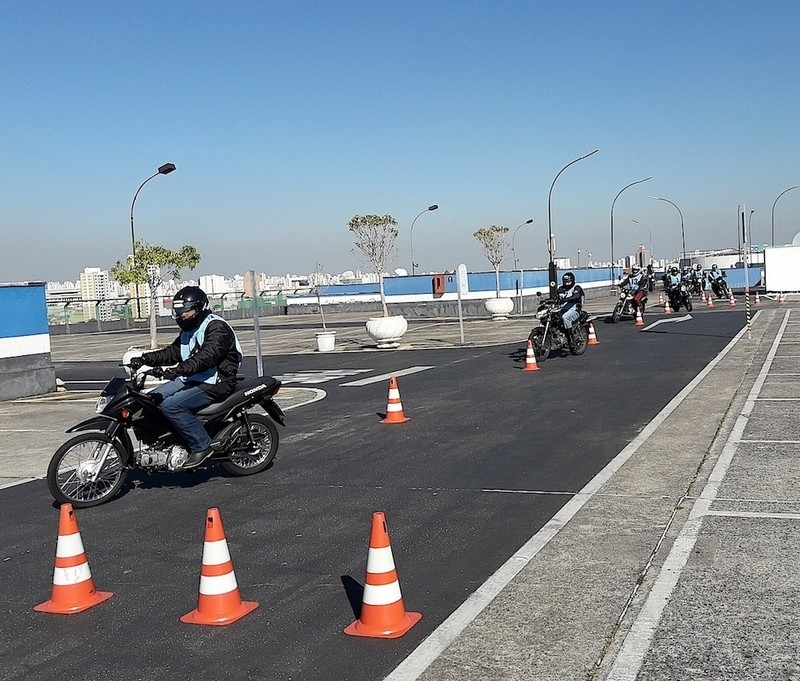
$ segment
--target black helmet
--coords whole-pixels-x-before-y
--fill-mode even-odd
[[[565,289],[571,289],[575,284],[575,275],[571,272],[566,272],[562,277],[562,284]]]
[[[670,273],[674,275],[678,274],[678,268],[675,266],[673,266],[670,271]]]
[[[173,298],[172,309],[172,314],[180,328],[184,330],[190,330],[198,325],[201,320],[200,313],[207,309],[209,301],[207,296],[203,290],[195,286],[186,286],[178,291]],[[183,319],[183,315],[191,310],[195,310],[198,313],[189,319]]]

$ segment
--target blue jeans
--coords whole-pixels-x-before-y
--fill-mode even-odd
[[[211,439],[204,427],[202,421],[194,415],[198,411],[214,402],[214,398],[199,387],[187,387],[183,381],[176,379],[159,386],[151,391],[151,394],[158,394],[164,398],[159,406],[160,410],[182,437],[192,453],[203,451],[211,445]]]
[[[567,309],[562,309],[562,318],[566,329],[570,330],[579,317],[580,312],[577,306],[573,304],[573,306]]]

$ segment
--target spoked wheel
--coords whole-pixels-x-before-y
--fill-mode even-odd
[[[611,323],[617,323],[620,318],[623,306],[623,305],[620,301],[615,307],[612,313],[611,318]]]
[[[545,335],[543,327],[537,327],[530,332],[528,340],[530,340],[532,345],[535,358],[538,363],[544,362],[548,357],[551,349],[550,337]]]
[[[581,355],[586,351],[588,344],[588,325],[578,324],[572,328],[572,340],[569,346],[571,354],[576,355]]]
[[[50,492],[55,499],[61,503],[69,503],[76,508],[85,508],[102,504],[115,496],[122,486],[127,475],[127,470],[123,464],[124,452],[120,444],[103,433],[80,433],[62,445],[56,452],[50,462],[47,473],[47,481]]]
[[[277,427],[271,419],[260,414],[248,414],[249,426],[249,432],[243,423],[239,422],[234,424],[218,437],[226,437],[231,439],[228,448],[230,458],[222,462],[223,469],[236,476],[243,476],[255,474],[261,472],[271,464],[277,452],[279,437]]]
[[[686,304],[686,310],[689,312],[691,312],[693,308],[693,304],[691,300],[692,299],[687,299]]]

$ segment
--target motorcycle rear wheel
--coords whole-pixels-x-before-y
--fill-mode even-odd
[[[230,438],[229,451],[230,458],[222,462],[222,467],[231,474],[237,476],[244,476],[256,474],[264,470],[273,462],[278,448],[279,438],[277,427],[271,419],[263,415],[250,413],[248,417],[250,425],[249,434],[244,428],[242,423],[235,423],[219,436]],[[256,448],[252,447],[251,438],[257,444]]]
[[[108,501],[118,493],[126,479],[128,470],[123,464],[125,453],[120,443],[112,439],[103,433],[85,432],[77,435],[60,446],[51,459],[47,472],[47,481],[50,494],[60,503],[70,503],[75,508],[86,508],[96,506]],[[101,469],[97,472],[97,463],[106,447],[110,448]]]
[[[578,324],[572,328],[572,340],[568,347],[572,355],[581,355],[586,351],[588,343],[588,325]]]
[[[551,348],[551,344],[549,336],[545,336],[544,329],[545,328],[539,327],[533,329],[529,335],[528,340],[531,341],[535,358],[538,363],[544,362],[549,356]]]

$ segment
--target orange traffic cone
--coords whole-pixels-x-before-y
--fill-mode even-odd
[[[758,290],[755,294],[755,299],[754,304],[756,305],[760,305],[761,303],[761,302]]]
[[[664,304],[664,298],[663,293],[660,292],[659,294],[659,298],[658,302],[659,306],[663,306]]]
[[[356,636],[384,638],[397,638],[403,635],[422,618],[422,613],[405,611],[392,553],[384,512],[376,512],[373,514],[361,611],[359,618],[345,628],[344,632],[349,635]]]
[[[736,301],[732,290],[730,288],[729,291],[729,307],[733,307],[736,306]]]
[[[709,308],[713,308],[713,296],[712,292],[709,292],[707,299],[706,306]]]
[[[778,303],[781,304],[785,304],[786,302],[785,296],[783,292],[780,292],[779,294]]]
[[[533,349],[532,342],[528,339],[526,354],[525,365],[523,369],[525,371],[538,371],[539,369],[535,356],[534,350]]]
[[[587,345],[595,345],[600,343],[596,335],[595,329],[592,322],[589,322],[588,342]]]
[[[704,303],[706,302],[706,300],[705,289],[701,290],[701,294],[700,301]]]
[[[110,598],[112,592],[96,592],[72,504],[67,503],[60,506],[60,515],[52,591],[50,600],[34,606],[34,611],[63,614],[74,614],[85,610]]]
[[[227,625],[240,619],[257,608],[259,603],[242,601],[240,595],[218,508],[210,508],[207,512],[199,589],[198,604],[196,609],[180,617],[180,621],[191,624],[210,625]]]
[[[665,301],[664,306],[664,314],[672,314],[672,310],[669,303],[668,297]]]
[[[388,398],[385,418],[380,422],[389,424],[406,422],[410,419],[404,415],[397,379],[392,375],[389,383]]]
[[[637,307],[636,316],[634,324],[636,326],[643,326],[645,325],[643,319],[641,309],[640,307]]]

